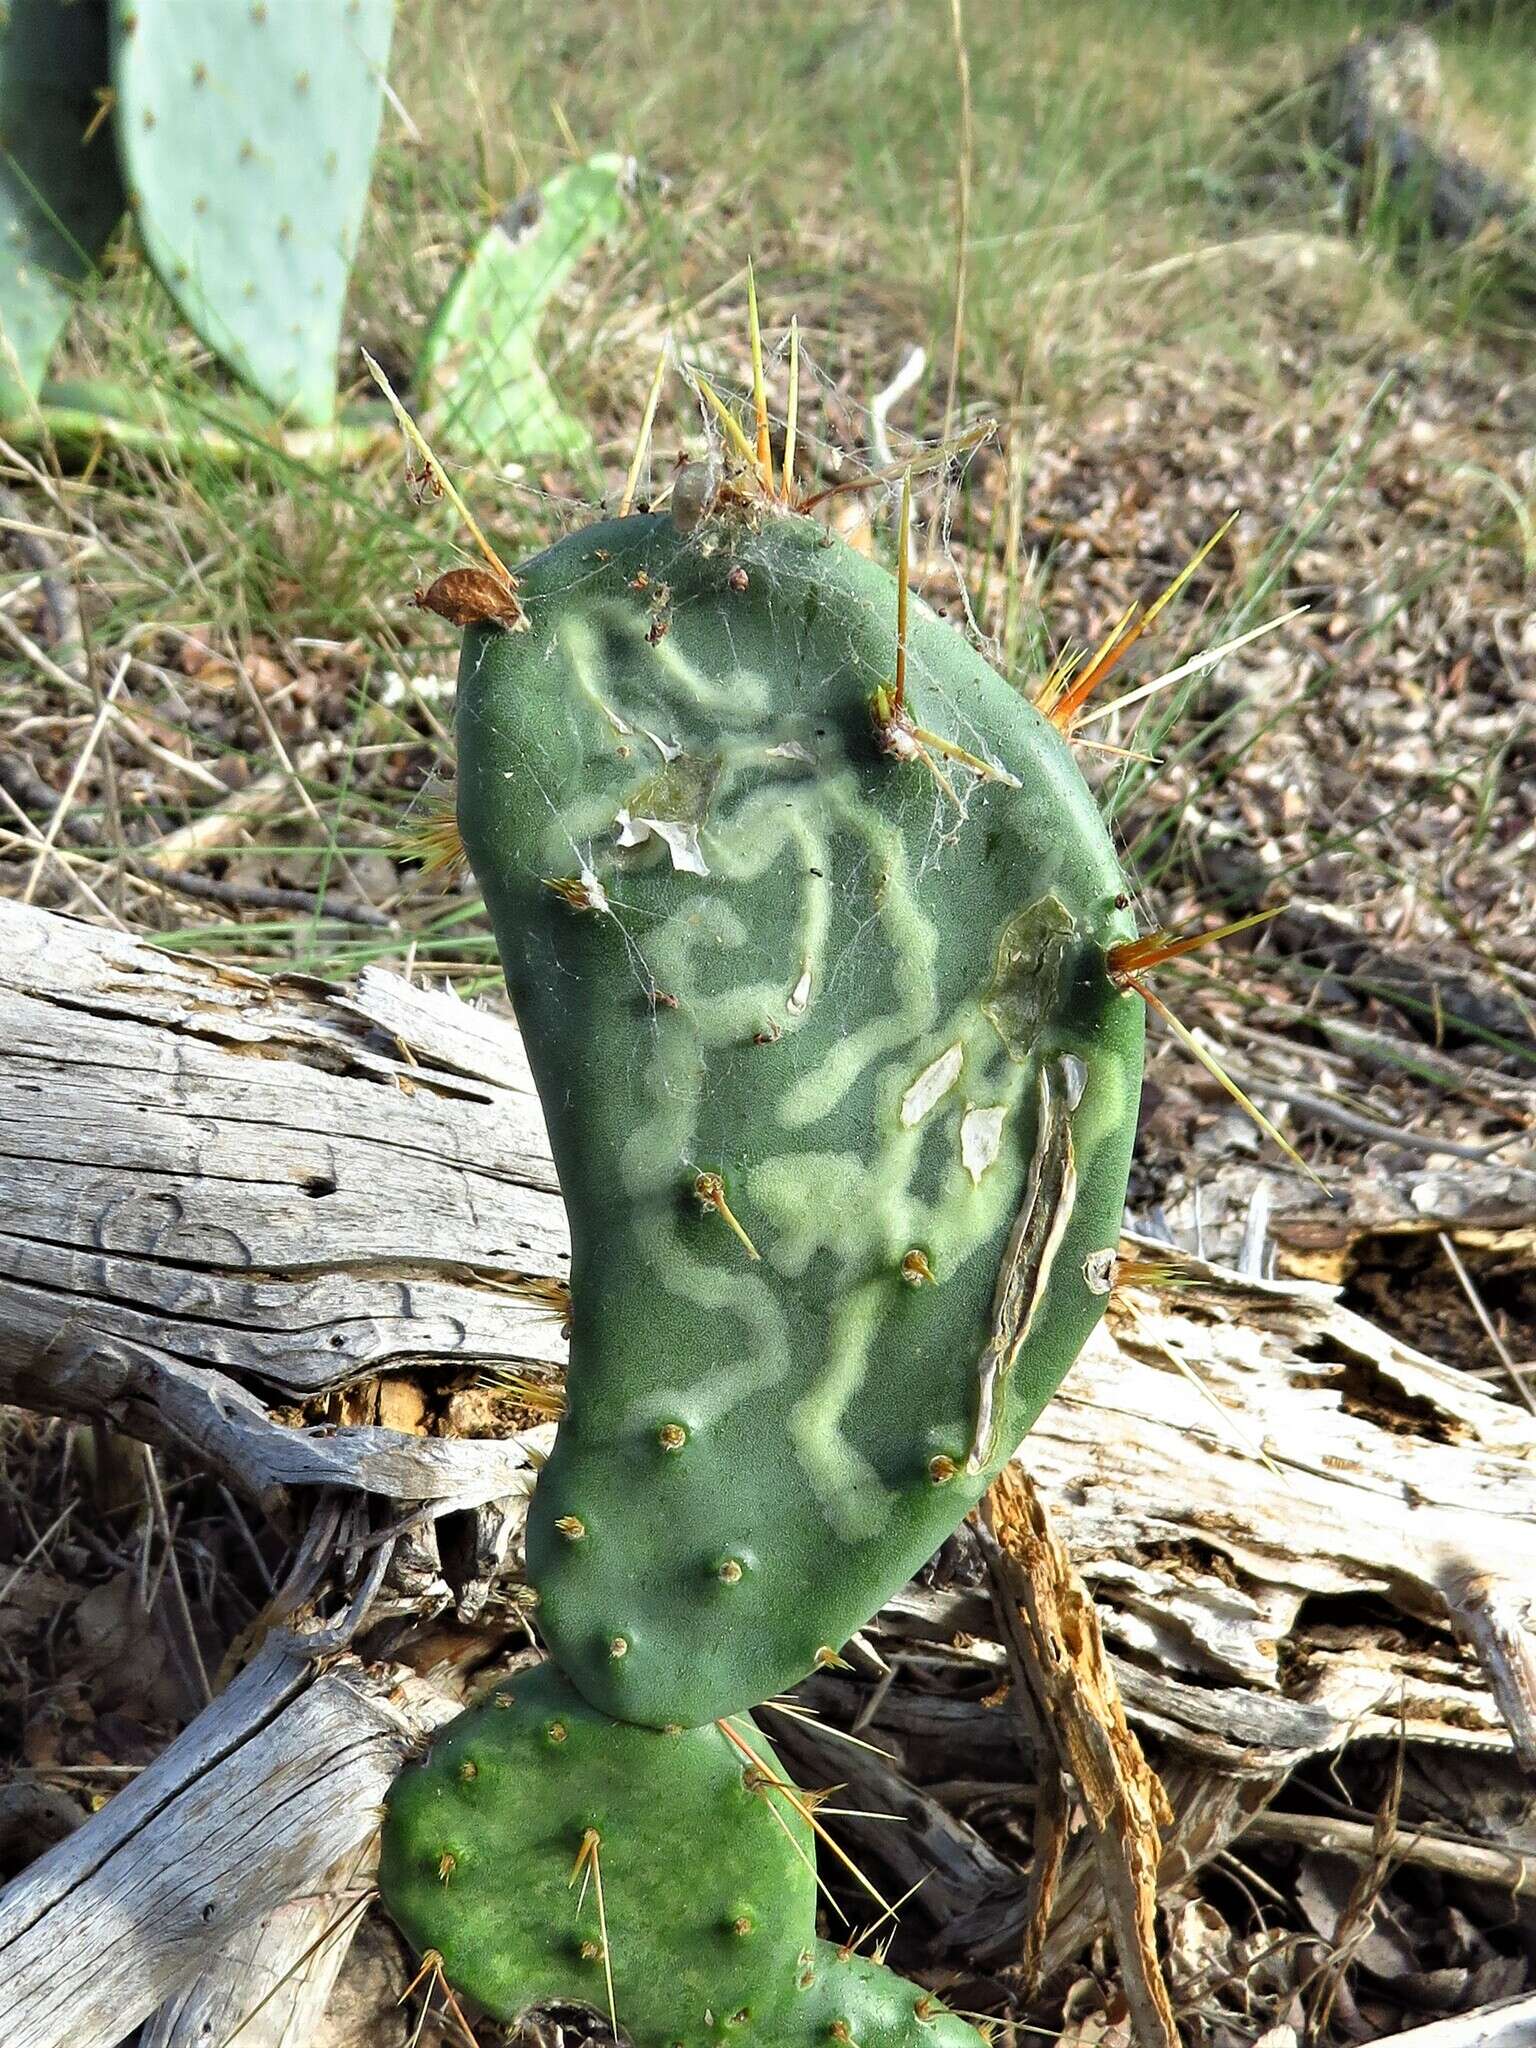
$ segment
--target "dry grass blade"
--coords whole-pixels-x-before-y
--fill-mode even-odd
[[[1496,1328],[1485,1303],[1451,1236],[1444,1231],[1437,1233],[1438,1244],[1451,1266],[1461,1288],[1508,1377],[1528,1408],[1536,1414],[1536,1398],[1523,1371]]]
[[[244,2032],[295,1979],[334,1941],[348,1947],[367,1914],[376,1894],[370,1885],[333,1917],[308,1946],[250,2009],[220,2044],[220,2048],[233,2048]],[[421,1979],[419,1971],[406,1993]]]
[[[626,479],[617,517],[624,518],[630,515],[650,441],[669,354],[669,345],[663,342],[649,388],[635,450]]]
[[[908,475],[924,474],[943,467],[958,456],[978,446],[995,433],[995,422],[987,420],[951,440],[946,441],[920,455],[842,480],[808,497],[798,509],[807,513],[840,496],[897,481]]]
[[[1241,1450],[1260,1461],[1273,1476],[1281,1477],[1280,1468],[1262,1445],[1248,1436],[1221,1402],[1202,1375],[1188,1359],[1141,1315],[1134,1304],[1128,1303],[1131,1321],[1146,1342],[1161,1353],[1191,1385],[1219,1418],[1222,1429]],[[1117,1272],[1116,1286],[1121,1285]]]
[[[27,848],[40,847],[66,882],[97,914],[106,925],[126,934],[130,928],[86,882],[77,870],[84,857],[78,854],[66,854],[56,846],[51,849],[44,847],[42,830],[34,823],[6,789],[0,785],[0,805],[22,828],[18,834],[8,835]]]
[[[975,125],[970,65],[963,11],[963,0],[950,0],[951,27],[954,42],[960,118],[959,124],[951,345],[941,439],[948,443],[953,427],[964,348],[975,152]],[[928,545],[932,554],[938,537],[940,507],[936,502],[930,521]]]
[[[1373,1930],[1378,1905],[1393,1867],[1404,1778],[1405,1744],[1401,1735],[1394,1752],[1392,1769],[1372,1829],[1370,1856],[1357,1875],[1334,1930],[1332,1950],[1315,1975],[1307,1999],[1313,2039],[1327,2038],[1336,2000],[1353,1961]]]
[[[31,903],[50,855],[68,815],[127,676],[132,657],[126,654],[121,657],[63,791],[44,831],[42,841],[22,892],[22,903]]]

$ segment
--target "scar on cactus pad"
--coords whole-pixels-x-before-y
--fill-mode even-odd
[[[1140,1090],[1147,974],[1195,939],[1136,935],[1127,882],[1069,744],[1088,695],[1166,603],[1121,626],[1091,663],[1032,705],[909,592],[905,547],[896,580],[806,516],[822,500],[794,483],[799,361],[792,328],[785,456],[776,475],[754,316],[754,434],[700,376],[694,382],[724,434],[724,455],[679,472],[664,510],[627,515],[573,533],[510,578],[489,549],[484,611],[457,570],[419,600],[465,626],[458,695],[458,833],[487,905],[547,1121],[573,1237],[568,1405],[530,1507],[526,1550],[541,1634],[556,1666],[597,1715],[642,1731],[721,1729],[831,1657],[955,1528],[1039,1414],[1101,1315],[1111,1286]],[[907,2040],[913,2011],[833,1979],[859,2014],[818,2018],[820,2040]],[[452,1962],[437,1925],[404,1914],[409,1929]],[[439,1903],[454,1921],[458,1862]]]

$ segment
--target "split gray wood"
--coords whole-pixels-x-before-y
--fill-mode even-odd
[[[0,2039],[34,2048],[110,2048],[260,1919],[322,1883],[334,1866],[363,1849],[377,1829],[379,1804],[406,1755],[454,1705],[399,1670],[369,1672],[346,1660],[318,1674],[308,1658],[269,1649],[159,1759],[96,1816],[16,1879],[0,1898]]]
[[[1536,1997],[1519,1997],[1407,2030],[1402,2034],[1380,2038],[1409,2042],[1416,2048],[1536,2048]]]
[[[224,1954],[145,2024],[138,2048],[272,2048],[305,2048],[318,2034],[367,1897],[363,1874],[372,1864],[366,1849],[348,1856],[323,1885],[252,1921],[233,1936]]]
[[[495,1499],[521,1490],[527,1459],[503,1445],[313,1431],[276,1439],[260,1422],[272,1402],[305,1400],[398,1368],[543,1367],[563,1355],[558,1287],[568,1269],[566,1225],[517,1034],[448,997],[373,974],[345,993],[299,977],[279,982],[166,955],[133,941],[7,903],[0,921],[0,1398],[61,1413],[112,1415],[151,1440],[192,1442],[232,1478],[243,1468],[251,1488],[344,1482],[399,1498]]]

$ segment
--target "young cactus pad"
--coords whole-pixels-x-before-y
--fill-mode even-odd
[[[592,449],[590,430],[561,406],[542,366],[537,331],[551,299],[589,246],[616,234],[626,217],[635,164],[619,155],[602,154],[563,169],[483,231],[433,317],[418,364],[419,398],[430,414],[432,438],[440,449],[467,459],[500,463],[539,454],[585,455]]]
[[[1143,1049],[1143,1005],[1109,974],[1105,950],[1133,933],[1116,855],[1065,740],[951,628],[915,604],[899,692],[894,580],[810,520],[726,490],[695,489],[685,472],[670,516],[636,516],[574,533],[519,573],[524,621],[469,627],[458,698],[460,832],[487,905],[544,1106],[572,1229],[573,1330],[566,1415],[531,1506],[527,1554],[549,1648],[591,1702],[623,1720],[694,1725],[763,1701],[825,1659],[920,1566],[981,1495],[1070,1366],[1105,1305],[1136,1119]]]
[[[384,1902],[418,1951],[438,1953],[447,1981],[498,2019],[511,2022],[538,2004],[573,2003],[613,2012],[637,2048],[699,2048],[711,2042],[778,2041],[772,2016],[799,1994],[800,1958],[815,1933],[815,1883],[812,1832],[791,1804],[764,1784],[725,1733],[714,1727],[666,1733],[613,1722],[592,1709],[550,1664],[507,1681],[438,1736],[426,1763],[406,1769],[390,1791],[378,1878]],[[762,1780],[781,1776],[765,1739],[745,1726],[735,1733],[762,1758]]]
[[[112,64],[121,165],[146,252],[191,325],[242,381],[299,424],[325,425],[334,412],[337,350],[343,303],[378,135],[394,0],[225,0],[218,6],[189,5],[186,0],[112,0]]]
[[[801,1999],[792,2004],[788,2017],[791,2024],[774,2043],[775,2048],[834,2048],[843,2043],[848,2048],[985,2048],[984,2037],[928,1994],[880,1964],[818,1940],[810,1951],[810,1966],[800,1977]]]
[[[106,129],[85,142],[107,81],[107,30],[104,9],[62,0],[11,0],[0,16],[0,390],[0,417],[19,410],[38,393],[72,303],[71,286],[86,276],[123,211],[124,198]]]

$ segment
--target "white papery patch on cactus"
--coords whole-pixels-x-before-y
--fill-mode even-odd
[[[1007,1113],[1007,1105],[980,1107],[969,1104],[961,1121],[960,1134],[962,1164],[975,1186],[979,1184],[984,1173],[996,1162],[1001,1146],[1003,1128]]]
[[[903,1126],[912,1127],[921,1122],[958,1079],[964,1062],[964,1046],[957,1041],[940,1054],[909,1086],[903,1095],[900,1114]]]
[[[706,877],[711,873],[700,849],[698,825],[643,817],[633,817],[626,807],[617,813],[617,845],[626,849],[642,845],[653,837],[666,844],[676,871]]]

